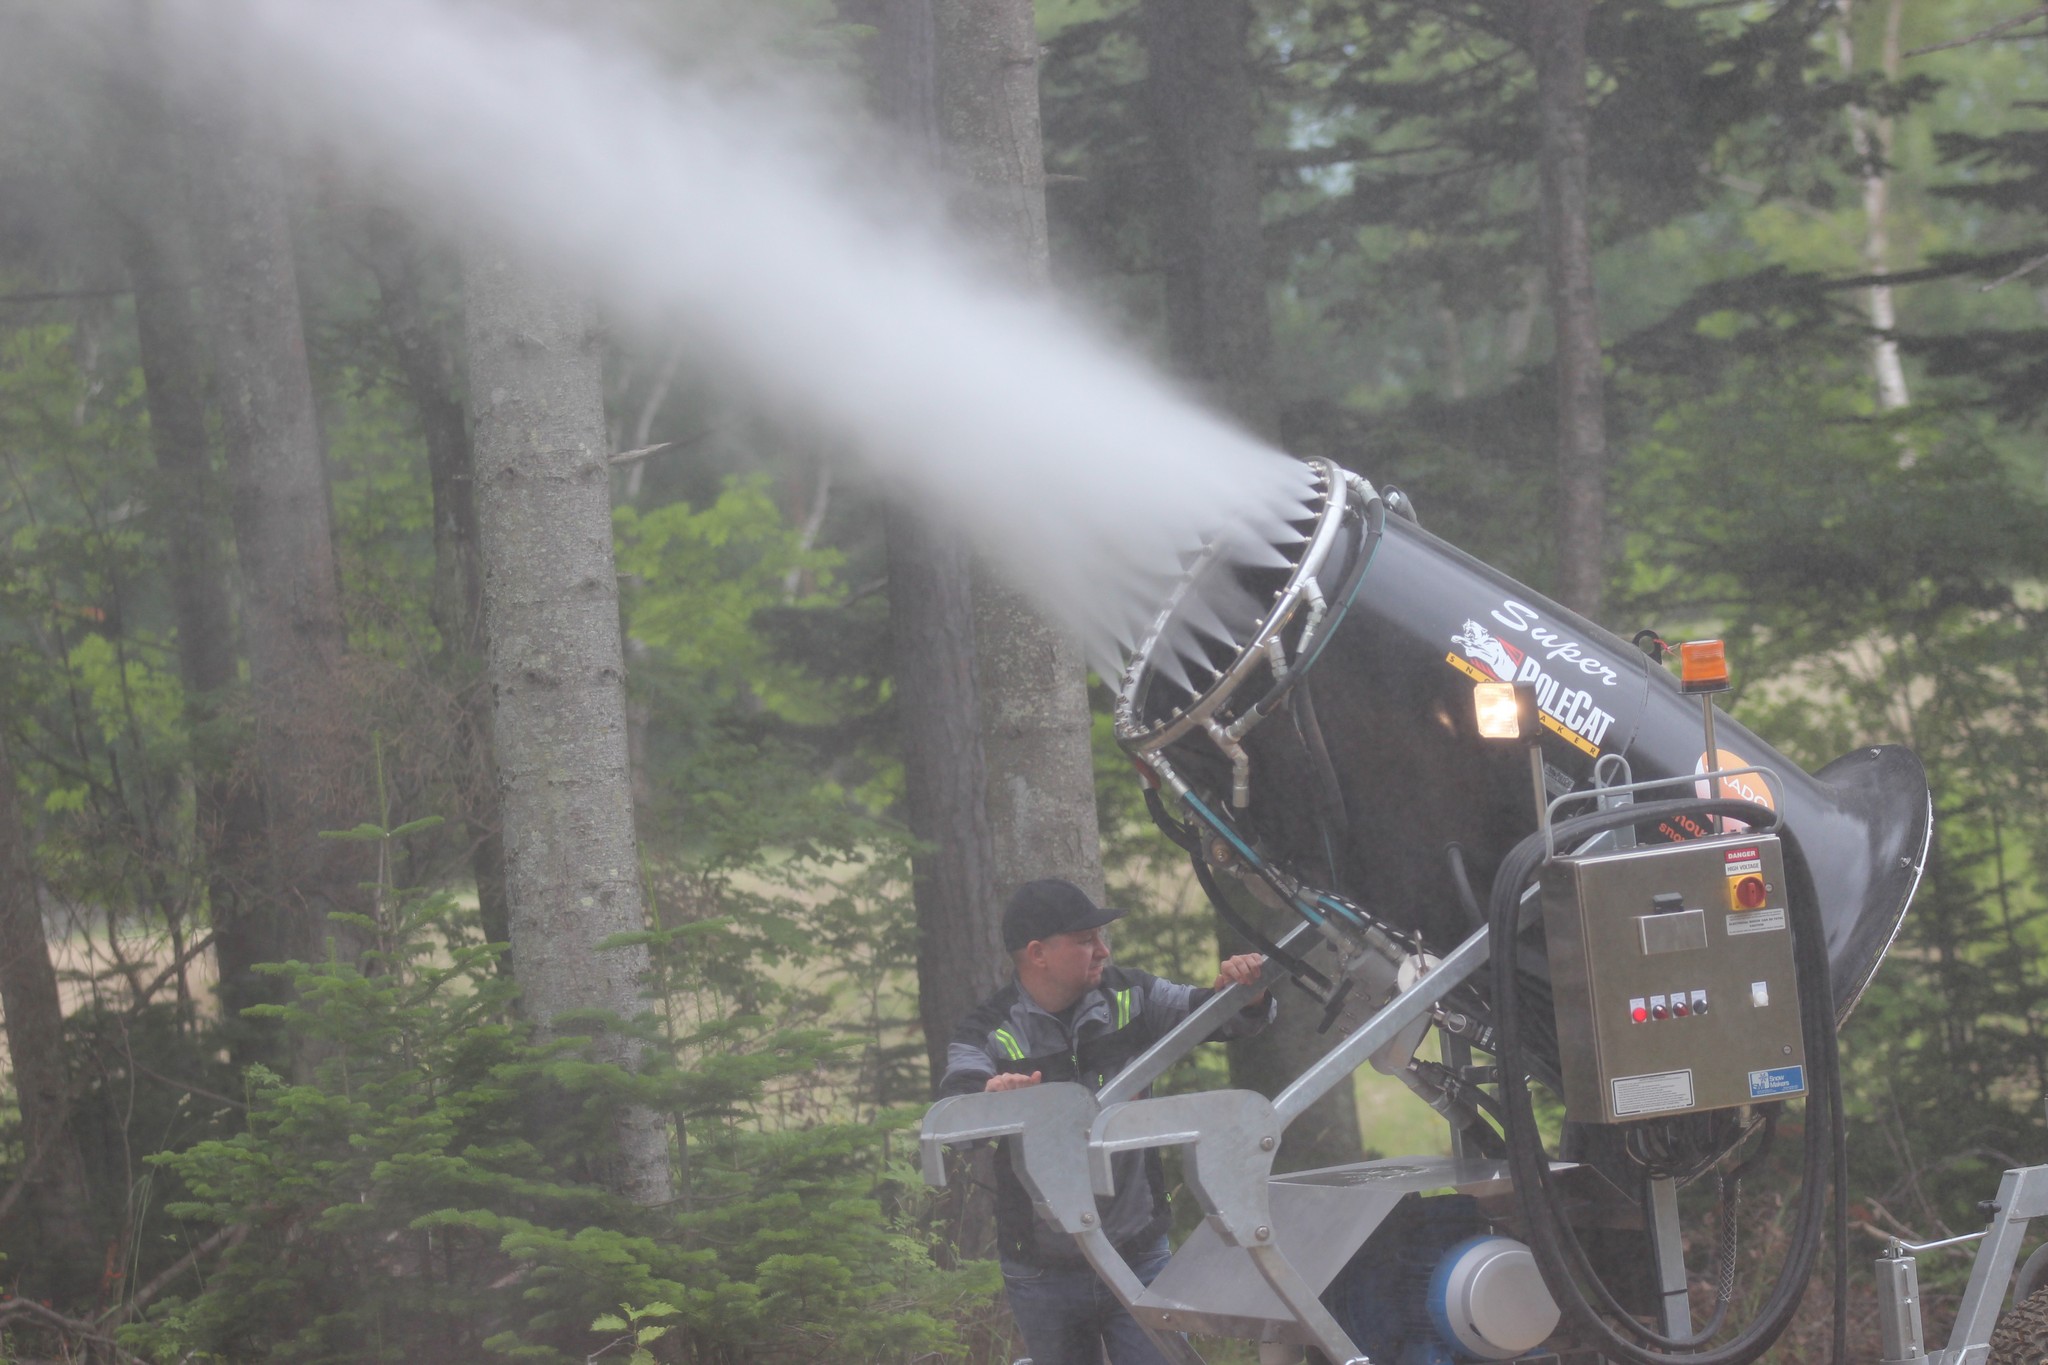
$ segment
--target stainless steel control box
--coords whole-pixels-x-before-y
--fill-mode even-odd
[[[1543,907],[1567,1113],[1576,1122],[1613,1123],[1769,1101],[1805,1094],[1807,1083],[1782,855],[1778,836],[1744,834],[1557,859],[1544,871]]]

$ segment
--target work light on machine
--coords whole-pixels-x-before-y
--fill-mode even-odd
[[[1535,686],[1529,683],[1483,682],[1475,684],[1474,700],[1478,731],[1481,738],[1493,740],[1535,740],[1538,727],[1538,709]]]

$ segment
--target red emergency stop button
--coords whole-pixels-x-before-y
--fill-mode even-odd
[[[1733,908],[1744,911],[1760,909],[1765,905],[1767,898],[1767,887],[1761,875],[1749,874],[1731,880],[1730,892]]]

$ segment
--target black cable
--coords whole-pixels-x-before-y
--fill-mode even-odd
[[[1560,1271],[1566,1283],[1552,1286],[1562,1308],[1595,1337],[1605,1339],[1610,1352],[1635,1362],[1750,1360],[1782,1332],[1810,1273],[1818,1238],[1818,1201],[1823,1185],[1817,1142],[1807,1144],[1806,1196],[1794,1244],[1771,1304],[1739,1339],[1713,1351],[1692,1351],[1704,1337],[1670,1338],[1642,1326],[1614,1299],[1586,1260],[1551,1189],[1519,1067],[1507,1065],[1504,1076],[1510,1090],[1511,1116],[1525,1121],[1509,1137],[1519,1180],[1529,1176],[1546,1197],[1546,1207],[1531,1208],[1532,1242],[1540,1245],[1539,1260],[1547,1271]],[[1567,843],[1617,825],[1681,814],[1723,814],[1754,821],[1770,817],[1756,808],[1733,809],[1744,802],[1665,802],[1584,817],[1559,828]],[[1514,876],[1505,862],[1495,888],[1495,927],[1511,932],[1520,920],[1519,888],[1541,860],[1544,842],[1532,839],[1513,853]],[[1592,1285],[1606,1310],[1642,1341],[1684,1352],[1673,1356],[1646,1349],[1615,1334],[1584,1299],[1581,1281]],[[1497,1003],[1505,1027],[1503,1054],[1519,1047],[1520,1009]],[[1815,1011],[1805,1007],[1811,992],[1802,995],[1803,1019],[1811,1037]],[[1509,978],[1508,995],[1513,995],[1512,972],[1496,972]],[[1828,1086],[1817,1087],[1825,1107]],[[1807,935],[1810,944],[1820,941],[1817,931]],[[1528,1164],[1531,1148],[1538,1159]]]
[[[1143,796],[1148,811],[1156,826],[1176,845],[1192,855],[1199,853],[1200,839],[1190,825],[1176,819],[1170,813],[1156,788],[1148,784],[1143,788]]]
[[[1444,847],[1457,903],[1465,914],[1467,934],[1483,926],[1485,919],[1472,886],[1464,858],[1464,850],[1458,842],[1452,841]]]
[[[1442,1108],[1432,1102],[1430,1106],[1453,1123],[1467,1139],[1480,1157],[1491,1160],[1505,1159],[1506,1145],[1499,1131],[1482,1117],[1482,1111],[1496,1122],[1505,1122],[1496,1099],[1477,1086],[1468,1083],[1447,1066],[1417,1058],[1409,1065],[1416,1077],[1441,1095],[1444,1102]]]
[[[1356,879],[1351,876],[1348,836],[1350,826],[1347,806],[1313,703],[1311,686],[1305,679],[1297,689],[1292,710],[1295,732],[1317,780],[1315,819],[1323,844],[1333,890],[1341,892],[1355,885]]]
[[[1465,866],[1462,846],[1453,840],[1445,849],[1450,866],[1454,889],[1469,922],[1474,930],[1485,925],[1486,919],[1477,902]],[[1462,985],[1446,995],[1445,1002],[1478,1019],[1486,1034],[1486,1041],[1470,1040],[1496,1058],[1499,1054],[1492,1010],[1488,1003]],[[1561,1090],[1562,1081],[1555,1055],[1538,1054],[1523,1060],[1530,1074],[1553,1090]],[[1533,985],[1547,992],[1549,983],[1531,978],[1525,985]]]
[[[1330,980],[1304,960],[1283,949],[1240,915],[1229,903],[1208,864],[1197,849],[1190,850],[1190,861],[1198,882],[1220,916],[1240,935],[1269,959],[1282,967],[1298,982],[1304,977],[1313,982],[1326,995],[1333,988]]]
[[[1779,1110],[1777,1106],[1766,1107],[1760,1125],[1749,1132],[1761,1131],[1762,1136],[1755,1150],[1732,1169],[1722,1171],[1719,1178],[1715,1270],[1715,1306],[1707,1322],[1692,1333],[1692,1338],[1704,1342],[1712,1339],[1721,1331],[1735,1293],[1738,1250],[1740,1188],[1743,1178],[1767,1156],[1774,1143]],[[1709,1164],[1726,1159],[1735,1148],[1713,1154]],[[1739,1147],[1750,1135],[1747,1131],[1737,1138],[1735,1146]]]
[[[1692,1335],[1700,1341],[1709,1340],[1719,1333],[1725,1322],[1736,1289],[1736,1262],[1738,1254],[1738,1226],[1741,1173],[1747,1164],[1733,1172],[1723,1172],[1719,1181],[1718,1199],[1719,1205],[1715,1270],[1715,1306],[1707,1322]]]
[[[1326,995],[1331,988],[1330,980],[1300,958],[1286,951],[1243,918],[1229,904],[1201,852],[1201,837],[1190,824],[1176,820],[1167,808],[1157,789],[1147,785],[1143,794],[1148,811],[1154,822],[1169,839],[1188,854],[1198,882],[1220,916],[1249,943],[1289,973],[1298,982],[1304,977],[1315,982]]]
[[[1834,1027],[1826,1029],[1825,1048],[1827,1065],[1837,1080],[1830,1129],[1833,1159],[1832,1168],[1835,1192],[1832,1232],[1834,1243],[1834,1280],[1832,1336],[1832,1359],[1838,1365],[1847,1359],[1846,1324],[1848,1309],[1848,1226],[1847,1207],[1848,1177],[1845,1107],[1840,1099],[1838,1041]],[[1811,871],[1801,847],[1789,836],[1784,842],[1788,876],[1795,886],[1812,887]],[[1834,1023],[1832,984],[1828,977],[1826,955],[1823,948],[1817,989],[1827,991],[1829,1025]],[[1802,991],[1810,988],[1809,983],[1801,981]]]
[[[1602,1309],[1622,1323],[1627,1330],[1642,1340],[1659,1347],[1677,1348],[1688,1351],[1705,1340],[1709,1334],[1704,1332],[1690,1334],[1682,1338],[1668,1337],[1644,1327],[1635,1321],[1633,1317],[1613,1296],[1586,1259],[1574,1236],[1570,1235],[1567,1221],[1560,1207],[1556,1206],[1554,1193],[1551,1193],[1552,1213],[1559,1227],[1563,1228],[1565,1235],[1554,1238],[1556,1245],[1564,1250],[1572,1268],[1583,1281],[1592,1285],[1601,1302]],[[1679,808],[1668,812],[1675,814],[1682,813],[1697,814],[1722,813],[1707,809],[1712,803],[1675,802],[1665,804],[1665,808]],[[1596,831],[1588,828],[1597,822],[1592,816],[1575,823],[1564,837],[1573,840]],[[1607,1332],[1617,1345],[1625,1347],[1631,1345],[1618,1337],[1614,1337],[1597,1316],[1592,1316],[1591,1321],[1603,1332]],[[1534,1141],[1533,1114],[1526,1135],[1532,1140],[1526,1145],[1533,1146],[1540,1156],[1540,1141]],[[1584,1302],[1583,1293],[1578,1280],[1571,1280],[1572,1288],[1580,1303]],[[1808,1218],[1800,1226],[1810,1233],[1815,1225],[1810,1206]],[[1810,1169],[1806,1190],[1813,1191],[1820,1188]],[[1750,811],[1735,813],[1752,819],[1764,813],[1752,807]],[[1796,1281],[1802,1288],[1810,1272],[1810,1263],[1804,1272],[1796,1277]],[[1647,809],[1638,807],[1633,814],[1634,819],[1649,818]],[[1677,1359],[1695,1360],[1705,1357],[1690,1353]],[[1739,1340],[1721,1350],[1730,1351],[1740,1344]],[[1816,1149],[1810,1145],[1806,1149],[1810,1159]],[[1666,810],[1660,810],[1655,818],[1663,818]],[[1611,828],[1616,822],[1612,820],[1602,822]],[[1555,1234],[1556,1228],[1545,1228],[1544,1232]],[[1758,1350],[1767,1349],[1769,1343],[1767,1340]],[[1683,1144],[1684,1138],[1681,1132],[1676,1139]],[[1543,1163],[1543,1169],[1547,1172],[1547,1163]],[[1781,1290],[1786,1282],[1781,1278]],[[1545,1190],[1549,1194],[1549,1188],[1546,1181]],[[1518,1017],[1521,1012],[1517,1008],[1515,1012]],[[1524,872],[1523,881],[1528,878]],[[1625,818],[1621,823],[1629,823]],[[1810,1024],[1810,1014],[1806,1019]],[[1504,1052],[1508,1045],[1504,1043]],[[1632,1139],[1637,1133],[1631,1133]]]
[[[1578,817],[1526,838],[1503,859],[1493,887],[1490,910],[1495,1021],[1501,1044],[1501,1077],[1509,1121],[1507,1134],[1511,1171],[1523,1197],[1532,1251],[1558,1308],[1597,1350],[1633,1365],[1744,1365],[1765,1353],[1791,1322],[1817,1257],[1830,1174],[1838,1173],[1841,1161],[1831,1162],[1819,1134],[1840,1128],[1839,1076],[1824,942],[1810,872],[1790,830],[1780,830],[1787,853],[1788,905],[1795,917],[1794,948],[1801,989],[1801,1018],[1810,1072],[1801,1202],[1790,1247],[1769,1301],[1736,1339],[1717,1347],[1700,1349],[1701,1337],[1669,1338],[1635,1321],[1591,1268],[1553,1185],[1524,1070],[1515,949],[1523,917],[1522,891],[1558,842],[1569,846],[1608,830],[1675,817],[1719,815],[1765,826],[1775,815],[1748,802],[1715,799],[1653,802]],[[1585,1296],[1589,1284],[1602,1302],[1598,1308]],[[1603,1311],[1630,1334],[1610,1325]]]

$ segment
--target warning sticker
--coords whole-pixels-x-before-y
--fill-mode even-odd
[[[1803,1077],[1803,1067],[1796,1065],[1748,1072],[1750,1097],[1754,1099],[1783,1097],[1803,1093],[1806,1089]]]
[[[1787,926],[1787,916],[1784,908],[1774,908],[1751,912],[1727,914],[1727,932],[1731,935],[1738,935],[1785,930]]]
[[[1618,1078],[1612,1082],[1613,1110],[1616,1116],[1636,1115],[1692,1108],[1694,1101],[1692,1072],[1688,1069],[1669,1072]]]
[[[1762,870],[1761,860],[1757,858],[1737,859],[1731,857],[1726,864],[1726,875],[1732,878],[1748,874],[1760,874]]]

